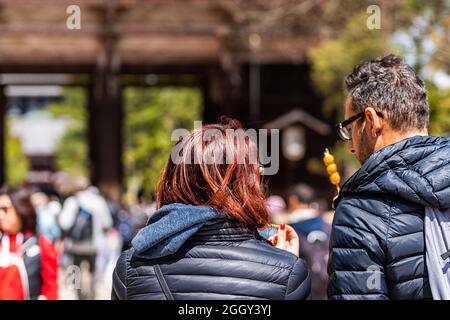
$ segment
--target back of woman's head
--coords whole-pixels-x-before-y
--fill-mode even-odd
[[[158,208],[171,203],[179,203],[210,206],[219,210],[226,214],[229,218],[254,227],[261,227],[267,224],[269,219],[265,205],[265,198],[260,186],[260,170],[256,142],[243,129],[241,124],[237,120],[222,117],[220,123],[207,125],[195,129],[177,143],[174,147],[164,170],[157,189],[157,202]]]

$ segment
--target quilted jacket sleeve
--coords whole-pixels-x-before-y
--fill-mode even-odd
[[[328,289],[329,299],[338,300],[361,299],[389,299],[389,293],[385,268],[385,241],[390,210],[389,201],[379,196],[371,195],[360,195],[356,196],[346,196],[337,206],[334,219],[330,245],[330,254],[328,272],[330,277]]]
[[[127,300],[126,276],[127,272],[127,261],[130,255],[129,251],[124,251],[121,255],[118,260],[115,268],[113,273],[113,277],[111,297],[112,300]]]
[[[286,294],[285,299],[288,300],[303,300],[311,298],[311,282],[306,263],[303,259],[298,259],[293,268],[288,281]]]

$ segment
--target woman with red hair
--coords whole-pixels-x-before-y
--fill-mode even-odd
[[[132,248],[122,254],[117,263],[113,276],[112,299],[133,299],[307,299],[310,295],[310,281],[306,265],[298,256],[299,240],[292,228],[281,225],[280,233],[269,241],[260,236],[258,229],[268,226],[269,219],[261,186],[261,175],[256,144],[244,131],[238,121],[223,117],[220,124],[211,124],[195,129],[176,144],[164,170],[157,189],[157,211],[152,215],[147,224],[132,241]]]

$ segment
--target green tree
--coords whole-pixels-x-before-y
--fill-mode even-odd
[[[30,164],[28,158],[24,155],[20,138],[13,136],[10,129],[13,119],[10,117],[6,117],[6,136],[5,147],[6,169],[6,184],[14,187],[24,183],[28,175],[29,169]]]
[[[430,107],[430,134],[435,135],[446,135],[450,136],[450,89],[439,88],[436,84],[428,81],[427,84],[428,95],[428,99]]]
[[[342,119],[344,112],[344,108],[345,94],[343,86],[343,80],[358,63],[382,55],[383,51],[383,40],[381,32],[378,29],[370,30],[366,28],[366,20],[368,15],[365,11],[359,10],[359,12],[352,17],[348,19],[347,23],[336,38],[324,41],[317,47],[310,50],[309,56],[312,66],[312,79],[319,92],[323,97],[323,114],[329,118],[337,109],[339,118]],[[358,166],[356,159],[348,154],[345,143],[338,141],[334,147],[330,147],[330,151],[334,154],[339,170],[345,179],[354,172]],[[321,159],[311,159],[308,163],[308,170],[317,174],[321,174],[326,175]]]
[[[171,132],[177,128],[193,129],[194,121],[201,119],[202,97],[201,92],[196,88],[181,87],[151,88],[144,88],[128,87],[125,92],[125,98],[126,114],[125,118],[124,155],[125,172],[128,189],[135,189],[142,188],[148,191],[154,191],[159,177],[168,158],[173,144],[171,140]]]
[[[340,110],[342,115],[342,106],[344,99],[343,80],[356,64],[374,57],[382,55],[383,51],[382,33],[378,30],[370,30],[366,28],[367,13],[363,11],[350,18],[342,31],[337,38],[324,41],[317,47],[310,50],[309,56],[312,66],[312,78],[315,85],[324,98],[323,112],[326,116],[330,116],[333,110]]]
[[[450,61],[449,57],[450,47],[450,4],[448,0],[435,0],[431,1],[417,0],[405,0],[403,7],[403,17],[407,22],[398,31],[407,31],[412,39],[413,44],[408,48],[403,48],[408,53],[412,54],[415,58],[414,67],[421,72],[424,67],[434,71],[441,70],[450,74]]]
[[[195,120],[201,120],[202,98],[200,90],[196,88],[184,87],[146,88],[128,87],[125,91],[124,147],[123,158],[125,169],[125,180],[128,189],[135,193],[140,188],[153,192],[164,165],[168,158],[172,145],[170,138],[172,131],[177,128],[192,129]],[[86,98],[82,88],[70,87],[64,89],[64,98],[62,102],[49,105],[47,110],[55,116],[69,118],[71,122],[66,132],[59,142],[56,153],[56,162],[58,169],[73,175],[88,175],[87,138],[87,129]]]
[[[50,113],[57,117],[64,117],[70,119],[70,123],[65,133],[58,144],[56,152],[56,165],[59,170],[66,172],[72,175],[79,175],[88,176],[88,163],[87,148],[88,144],[87,137],[87,121],[86,98],[85,92],[83,88],[75,87],[66,87],[63,91],[64,99],[60,102],[50,104],[47,108]]]
[[[336,36],[322,42],[316,47],[310,50],[309,57],[312,68],[312,78],[315,86],[324,99],[323,108],[323,116],[330,117],[336,110],[340,120],[343,116],[345,97],[343,85],[343,80],[358,63],[375,58],[389,52],[406,55],[412,60],[417,72],[428,79],[427,84],[431,116],[431,134],[448,134],[450,130],[449,121],[449,90],[437,87],[426,74],[425,70],[432,73],[439,70],[448,72],[449,28],[449,9],[447,0],[428,1],[412,0],[403,1],[378,1],[381,6],[383,20],[381,29],[369,30],[366,26],[366,20],[369,15],[366,13],[367,3],[363,2],[359,7],[352,7],[347,10],[347,21],[341,28],[337,27],[335,31]],[[338,165],[342,170],[345,178],[359,167],[354,158],[345,151],[346,144],[342,142],[337,142],[332,151],[336,157]],[[319,164],[320,159],[316,159],[307,164],[310,171],[317,172],[322,168]],[[401,36],[405,36],[410,40],[408,46],[394,40]],[[342,10],[342,6],[337,5],[332,10]],[[426,50],[427,46],[432,50]]]

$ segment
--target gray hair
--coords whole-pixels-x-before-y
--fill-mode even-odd
[[[427,99],[427,93],[424,82],[415,72],[401,57],[393,55],[390,55],[360,64],[345,78],[345,87],[351,98],[352,109],[356,112],[361,112],[367,107],[372,107],[377,111],[382,112],[386,117],[391,127],[395,130],[405,132],[416,130],[428,130],[429,124],[429,107]]]

